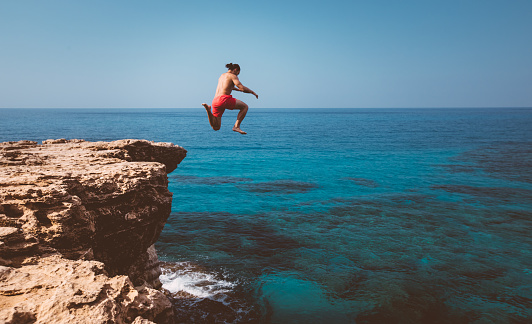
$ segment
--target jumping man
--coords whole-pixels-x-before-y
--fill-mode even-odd
[[[240,125],[247,113],[248,109],[248,105],[240,100],[236,99],[231,96],[232,90],[254,94],[258,100],[258,95],[253,91],[245,86],[239,81],[238,76],[240,72],[240,66],[237,64],[230,63],[225,66],[229,69],[227,72],[222,74],[219,78],[215,96],[212,102],[212,113],[211,111],[211,107],[205,103],[202,104],[207,111],[210,125],[216,131],[220,129],[221,125],[221,118],[226,108],[227,109],[232,110],[237,109],[239,112],[234,126],[232,130],[241,134],[247,134],[240,129]]]

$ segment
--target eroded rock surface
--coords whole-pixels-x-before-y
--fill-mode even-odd
[[[170,213],[172,196],[168,189],[167,173],[173,171],[186,155],[186,150],[169,143],[157,143],[141,140],[123,140],[111,142],[87,142],[80,140],[47,140],[41,145],[28,141],[0,143],[0,267],[0,305],[2,310],[0,320],[10,323],[50,323],[49,316],[59,316],[56,322],[75,323],[76,314],[98,314],[91,323],[142,323],[160,316],[166,317],[171,304],[158,301],[167,299],[155,289],[161,287],[158,278],[160,271],[157,256],[153,247]],[[37,307],[34,298],[40,298],[47,307]],[[139,306],[138,300],[143,300],[152,306]],[[53,309],[48,316],[45,309]],[[65,299],[57,297],[64,294]]]
[[[127,276],[122,275],[109,277],[104,269],[104,264],[96,261],[68,260],[57,255],[39,259],[36,263],[18,268],[0,266],[0,279],[2,283],[0,287],[0,322],[15,323],[131,323],[138,318],[153,321],[147,322],[164,323],[170,322],[173,315],[170,301],[163,293],[155,289],[147,287],[135,287]]]

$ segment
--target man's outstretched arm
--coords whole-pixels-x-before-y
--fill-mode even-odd
[[[236,76],[235,79],[233,81],[235,85],[235,86],[234,90],[239,91],[246,93],[250,93],[256,96],[257,100],[258,99],[258,95],[252,90],[242,84]]]

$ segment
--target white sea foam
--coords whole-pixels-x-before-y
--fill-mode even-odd
[[[193,265],[187,262],[180,262],[170,269],[162,268],[162,273],[159,278],[164,288],[174,294],[181,292],[183,292],[199,298],[208,298],[226,304],[226,293],[230,292],[236,284],[228,281],[216,278],[215,274],[199,271],[199,269]]]

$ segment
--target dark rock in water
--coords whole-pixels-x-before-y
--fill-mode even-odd
[[[373,188],[378,187],[378,183],[370,179],[360,178],[355,178],[349,177],[344,179],[349,180],[350,180],[356,183],[357,185],[362,186],[369,187]]]
[[[284,194],[289,194],[302,193],[307,192],[318,187],[316,184],[305,182],[289,180],[279,180],[275,181],[263,182],[258,183],[254,183],[240,184],[239,188],[250,192],[261,193]]]
[[[167,173],[173,171],[186,155],[186,150],[170,143],[156,143],[143,140],[122,140],[111,142],[90,142],[60,139],[44,141],[42,145],[30,141],[0,143],[0,276],[2,280],[0,284],[0,321],[14,323],[21,318],[43,322],[79,322],[80,316],[85,322],[98,323],[148,322],[169,323],[173,321],[171,304],[163,294],[155,289],[161,287],[158,277],[161,272],[153,244],[158,238],[171,211],[172,195],[169,191]]]
[[[430,187],[433,189],[444,190],[444,191],[452,193],[466,194],[471,196],[493,198],[502,200],[523,199],[529,199],[532,195],[532,190],[521,188],[499,187],[477,187],[465,185],[457,185],[448,184],[444,185],[434,185]]]
[[[532,169],[532,146],[530,141],[517,142],[503,142],[496,145],[486,146],[465,152],[454,159],[461,162],[475,163],[477,167],[481,169],[491,176],[508,180],[528,183],[532,183],[532,178],[531,173],[527,171]],[[515,172],[521,170],[524,172]]]
[[[376,306],[375,308],[357,315],[355,319],[356,323],[372,324],[381,323],[450,323],[463,324],[475,322],[479,318],[472,312],[457,312],[447,305],[443,299],[430,290],[417,289],[406,289],[405,295],[405,299],[394,299],[383,305]]]

